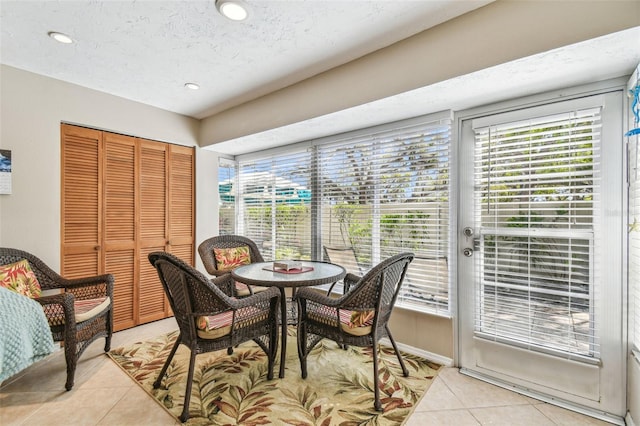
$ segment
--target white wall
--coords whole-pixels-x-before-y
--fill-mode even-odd
[[[218,235],[219,228],[218,224],[219,219],[218,202],[219,198],[218,187],[218,154],[207,150],[197,149],[196,166],[196,223],[195,248],[196,268],[203,272],[206,270],[197,252],[198,245],[204,240],[213,236]]]
[[[636,26],[640,23],[640,2],[636,0],[596,1],[555,1],[499,0],[358,59],[293,85],[214,115],[203,120],[200,141],[202,147],[222,142],[299,122],[409,91],[514,60]]]
[[[124,134],[190,146],[196,146],[200,121],[142,104],[3,65],[0,69],[0,148],[12,150],[12,195],[0,195],[0,246],[20,248],[35,254],[55,270],[60,271],[60,122],[66,122]],[[213,205],[215,197],[217,155],[196,148],[196,242],[217,231]]]

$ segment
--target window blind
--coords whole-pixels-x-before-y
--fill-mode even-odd
[[[594,262],[599,223],[594,207],[599,195],[600,108],[591,108],[474,129],[476,136],[474,173],[475,179],[476,229],[480,229],[480,256],[476,257],[477,275],[476,298],[478,305],[475,321],[475,335],[497,341],[504,340],[530,349],[592,358],[598,356],[599,347],[594,328],[593,308],[594,298]]]
[[[451,120],[447,118],[418,124],[398,124],[379,130],[361,132],[319,145],[317,170],[320,189],[321,240],[324,246],[353,248],[359,268],[350,272],[361,274],[385,258],[404,251],[411,251],[417,256],[410,266],[397,303],[411,309],[449,313],[449,234],[450,230],[449,211],[449,177],[451,130]]]
[[[357,260],[331,259],[337,263],[346,262],[349,271],[361,275],[384,258],[405,251],[412,251],[416,256],[410,267],[397,303],[410,309],[450,315],[450,266],[449,174],[451,133],[451,113],[399,122],[268,151],[241,156],[238,160],[238,175],[236,179],[236,232],[255,240],[266,260],[292,258],[322,260],[322,246],[353,249],[342,253],[353,253]]]
[[[226,159],[220,158],[218,168],[219,215],[219,235],[226,235],[234,234],[236,226],[235,220],[236,216],[236,192],[237,188],[236,177],[236,162]]]
[[[311,199],[310,180],[311,174],[310,153],[306,148],[283,153],[267,155],[257,158],[239,161],[238,186],[239,207],[238,218],[238,233],[254,240],[260,249],[265,260],[286,259],[311,259]]]

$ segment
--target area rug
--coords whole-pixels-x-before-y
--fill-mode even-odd
[[[301,379],[294,327],[290,329],[287,341],[286,378],[278,379],[278,362],[274,368],[275,378],[270,381],[266,379],[267,357],[254,342],[242,344],[229,356],[225,350],[197,355],[188,425],[323,425],[401,425],[413,411],[438,372],[440,365],[411,354],[403,354],[406,365],[410,372],[409,378],[404,377],[392,348],[380,345],[380,387],[383,412],[377,412],[373,407],[372,349],[352,347],[340,349],[334,341],[322,340],[308,357],[308,379]],[[112,350],[109,355],[117,364],[177,419],[182,411],[190,351],[181,344],[159,389],[153,389],[153,384],[178,335],[176,331],[150,340]]]

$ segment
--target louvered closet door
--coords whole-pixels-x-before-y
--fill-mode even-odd
[[[194,178],[194,152],[193,148],[174,145],[170,145],[169,182],[169,224],[168,229],[169,251],[191,265],[193,265],[194,257]]]
[[[139,139],[139,160],[140,168],[139,191],[139,258],[139,298],[138,302],[139,316],[139,323],[144,323],[167,317],[169,311],[169,307],[156,271],[149,262],[148,257],[149,253],[156,251],[166,251],[168,230],[167,217],[167,171],[168,165],[167,158],[169,144],[160,143]]]
[[[105,271],[114,275],[115,279],[114,298],[114,330],[120,330],[136,325],[134,307],[136,303],[135,280],[137,269],[135,239],[135,201],[136,197],[135,160],[136,149],[135,138],[104,132],[104,159],[105,163],[104,196],[104,239]]]
[[[62,172],[61,213],[62,220],[61,227],[61,275],[71,278],[95,275],[104,271],[104,267],[101,263],[101,235],[102,187],[100,178],[102,170],[101,160],[102,140],[102,132],[68,125],[61,125],[61,168]]]

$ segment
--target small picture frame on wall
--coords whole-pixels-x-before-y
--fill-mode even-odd
[[[12,165],[11,150],[4,150],[0,149],[0,194],[12,194],[12,180],[11,182]]]

